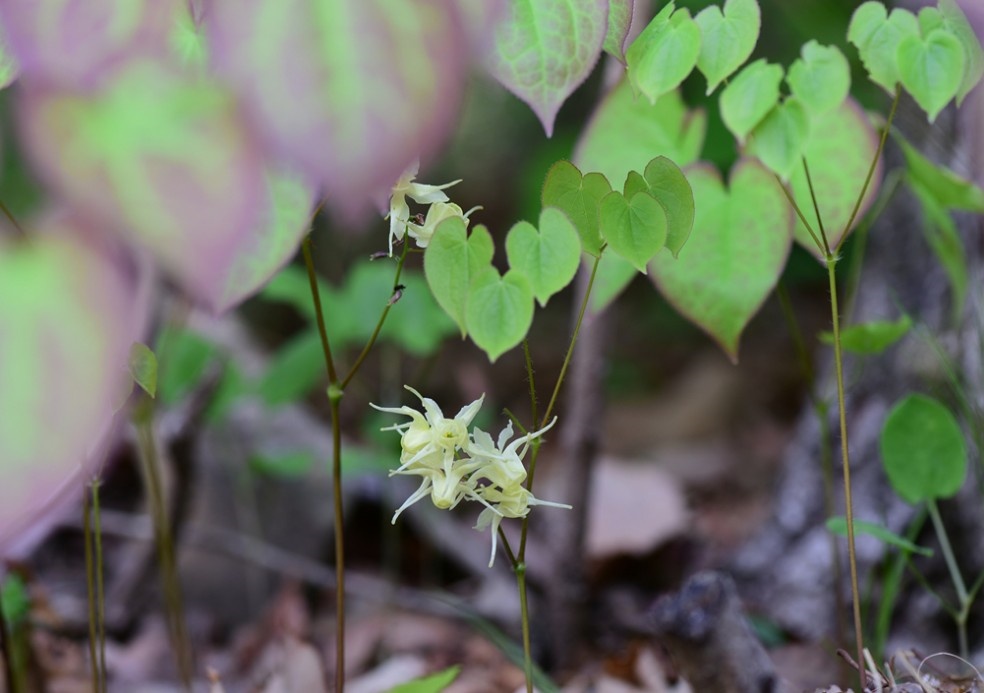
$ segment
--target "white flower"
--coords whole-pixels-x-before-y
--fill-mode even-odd
[[[429,185],[414,182],[419,165],[416,161],[400,178],[392,189],[390,201],[389,212],[385,218],[390,219],[389,252],[391,256],[394,240],[402,240],[410,222],[410,211],[406,198],[409,197],[419,204],[447,203],[449,199],[443,190],[458,183],[461,179],[442,185]]]
[[[523,484],[528,475],[523,459],[532,443],[555,424],[556,418],[543,428],[510,441],[513,436],[512,422],[507,423],[495,442],[489,434],[476,427],[469,435],[468,427],[482,406],[484,395],[461,409],[453,419],[446,418],[437,403],[406,386],[423,403],[423,413],[408,406],[393,408],[373,407],[381,411],[409,416],[410,421],[383,428],[401,433],[401,465],[391,475],[411,475],[422,477],[420,485],[393,515],[393,523],[404,510],[428,495],[437,508],[451,510],[464,500],[476,501],[485,506],[474,528],[481,530],[491,527],[492,545],[489,567],[494,564],[499,526],[503,518],[525,518],[533,505],[541,505],[568,508],[572,506],[537,499]]]
[[[417,246],[421,248],[427,247],[438,225],[445,220],[452,217],[461,217],[467,229],[470,213],[481,208],[475,207],[464,213],[459,205],[449,202],[437,202],[429,206],[423,226],[409,221],[406,226],[407,233],[414,238]]]
[[[404,448],[400,457],[401,467],[389,474],[397,474],[412,466],[433,467],[435,463],[443,464],[446,460],[454,458],[454,452],[468,444],[468,428],[486,398],[484,394],[473,402],[461,408],[453,419],[446,418],[435,400],[423,396],[407,384],[406,389],[416,395],[425,408],[423,414],[411,407],[381,407],[371,404],[373,408],[392,414],[402,414],[410,417],[410,421],[384,428],[383,431],[396,431],[403,436],[399,444]],[[435,453],[441,453],[439,458],[434,457]],[[424,464],[429,460],[431,464]]]
[[[491,527],[492,542],[489,567],[493,566],[496,553],[498,529],[503,518],[522,518],[528,515],[530,508],[535,505],[540,505],[567,509],[571,509],[572,505],[545,501],[535,498],[531,492],[519,483],[506,489],[499,489],[493,486],[479,487],[478,491],[487,506],[480,514],[474,528],[481,531]]]

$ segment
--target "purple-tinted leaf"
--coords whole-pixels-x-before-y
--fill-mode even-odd
[[[290,260],[296,252],[299,244],[310,223],[315,199],[313,189],[297,178],[280,174],[269,174],[267,178],[269,203],[258,224],[245,236],[216,293],[209,298],[208,302],[213,311],[220,312],[235,306],[264,286],[270,278]]]
[[[609,6],[608,0],[510,0],[508,13],[495,29],[495,48],[490,67],[494,75],[502,84],[530,106],[541,121],[547,134],[551,135],[555,117],[561,105],[584,80],[597,62],[606,34]]]
[[[139,337],[146,314],[148,292],[138,290],[135,272],[88,241],[71,220],[50,217],[30,227],[37,232],[30,243],[0,245],[0,556],[32,542],[29,535],[50,522],[104,459],[105,447],[112,438],[114,412],[120,401],[121,388],[129,383],[127,368],[129,346]]]
[[[4,28],[11,51],[20,63],[24,74],[76,88],[92,88],[112,68],[136,56],[162,56],[167,54],[167,40],[183,0],[0,0],[0,23]]]
[[[257,128],[272,151],[291,168],[302,171],[328,195],[328,204],[349,214],[361,211],[374,196],[389,189],[416,158],[431,154],[449,130],[460,97],[468,53],[456,0],[210,0],[207,4],[206,28],[214,65],[241,93]]]
[[[48,184],[77,209],[107,229],[114,230],[152,250],[157,260],[191,296],[217,309],[228,302],[227,284],[243,248],[252,245],[251,235],[263,226],[269,200],[263,161],[241,121],[232,95],[203,80],[189,81],[152,63],[137,63],[118,74],[99,91],[89,95],[40,87],[25,90],[19,103],[21,132],[29,155]]]
[[[624,64],[625,60],[624,50],[628,43],[627,39],[632,24],[634,0],[610,0],[607,32],[603,45],[604,50]]]

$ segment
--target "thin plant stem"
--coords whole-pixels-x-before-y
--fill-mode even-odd
[[[341,383],[340,388],[343,392],[362,365],[375,343],[388,315],[390,310],[396,301],[391,298],[383,310],[371,336],[358,357]],[[393,282],[394,286],[394,297],[395,297],[404,265],[408,254],[409,243],[403,243],[403,251],[399,258],[396,271]]]
[[[548,423],[559,395],[560,389],[570,364],[577,339],[589,301],[601,258],[600,254],[595,257],[586,291],[579,312],[571,340],[557,380],[547,407],[540,422],[539,428],[543,428]]]
[[[852,603],[856,645],[859,661],[863,661],[864,650],[855,541],[853,506],[847,426],[845,406],[845,394],[836,275],[837,257],[827,250],[826,260],[830,293],[830,302],[834,341],[835,370],[836,374],[842,469],[844,484],[845,510],[847,530],[849,567],[852,591]]]
[[[94,692],[98,693],[102,690],[99,660],[97,653],[97,627],[94,566],[94,555],[91,517],[92,513],[92,505],[89,492],[83,494],[83,530],[88,610],[88,620],[89,640],[88,645],[90,664],[91,685]]]
[[[338,378],[327,333],[320,293],[311,250],[311,238],[309,233],[302,242],[302,253],[309,281],[317,326],[321,342],[329,383],[327,391],[332,427],[332,468],[336,593],[336,611],[335,692],[340,693],[344,692],[345,678],[345,567],[344,516],[342,503],[340,405],[343,390],[338,385]]]
[[[384,308],[371,336],[344,378],[339,382],[327,332],[322,303],[312,255],[310,233],[302,242],[301,249],[308,277],[329,384],[327,389],[332,427],[332,468],[336,591],[336,641],[335,692],[343,693],[345,683],[345,547],[342,484],[342,455],[340,405],[345,389],[362,366],[376,342],[390,310],[396,301],[399,281],[410,246],[405,244],[397,265],[394,281],[394,295]]]
[[[105,693],[107,686],[105,610],[104,569],[101,523],[101,511],[99,490],[102,483],[97,477],[91,484],[92,510],[93,514],[92,523],[95,553],[96,607],[98,634],[98,643],[100,676],[101,684],[100,692]]]
[[[329,381],[331,383],[336,383],[338,379],[328,337],[317,278],[314,267],[310,234],[307,234],[301,244],[302,253],[307,273],[315,311],[316,323],[320,338]]]
[[[955,618],[957,622],[960,653],[964,660],[968,658],[967,628],[966,627],[971,599],[958,566],[937,506],[935,499],[931,498],[927,500],[927,509],[931,520],[953,584],[956,592],[959,605],[958,613]]]
[[[523,647],[524,651],[524,668],[527,693],[534,693],[531,645],[530,623],[526,579],[526,564],[522,562],[517,562],[514,567],[517,578],[517,584],[519,593],[521,613]]]
[[[789,294],[784,283],[780,282],[777,287],[777,294],[783,314],[793,341],[808,390],[813,410],[818,422],[820,439],[821,469],[823,477],[824,509],[826,517],[833,517],[835,507],[833,482],[834,472],[828,419],[829,411],[829,403],[817,394],[815,374],[800,326],[795,314]],[[837,639],[842,646],[847,638],[847,625],[845,620],[846,606],[841,586],[843,579],[843,568],[839,554],[837,537],[830,532],[831,556],[835,577],[834,590],[836,617]]]
[[[23,238],[27,238],[28,235],[24,228],[19,224],[17,220],[9,209],[6,204],[0,201],[0,211],[8,220],[15,231]]]
[[[883,151],[901,99],[902,86],[900,82],[896,88],[889,115],[880,138],[878,146],[867,173],[866,178],[851,214],[845,226],[836,248],[832,249],[835,254],[847,238],[849,231],[852,227],[861,207]]]
[[[134,421],[137,431],[139,456],[150,503],[167,615],[169,626],[169,633],[182,686],[185,691],[191,692],[192,668],[189,643],[185,625],[183,603],[175,558],[173,541],[167,515],[162,482],[160,476],[156,442],[153,427],[153,404],[149,398],[143,397],[136,407],[134,413]]]
[[[829,242],[827,238],[825,228],[819,206],[808,163],[804,156],[802,162],[809,191],[817,220],[817,223],[820,234],[823,249],[829,249]]]
[[[534,372],[528,339],[524,338],[523,343],[524,360],[527,372],[527,378],[529,385],[531,404],[531,420],[535,423],[538,419],[538,402],[536,392],[534,376]]]
[[[533,673],[527,588],[525,554],[527,543],[529,523],[529,514],[522,519],[519,549],[513,562],[520,599],[526,681],[527,693],[533,693]],[[542,429],[548,423],[558,397],[560,389],[570,363],[577,340],[590,299],[600,260],[600,254],[595,259],[583,298],[567,352],[548,404],[538,427]],[[540,442],[537,438],[531,446],[531,455],[527,479],[527,489],[532,490]],[[536,401],[532,369],[532,361],[526,348],[526,361],[534,408]]]
[[[15,660],[13,640],[13,634],[9,626],[2,604],[0,604],[0,652],[2,655],[4,674],[5,689],[11,693],[21,693],[22,689],[19,683],[15,668]]]

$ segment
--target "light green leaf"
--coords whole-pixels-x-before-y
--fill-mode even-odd
[[[634,5],[634,0],[610,0],[607,32],[602,48],[608,53],[624,64],[625,60],[624,50],[631,24]]]
[[[896,321],[871,321],[847,327],[841,333],[841,345],[844,350],[854,353],[868,355],[881,353],[908,333],[912,325],[910,316],[904,315]],[[821,341],[827,344],[834,344],[833,332],[825,331],[820,336]]]
[[[466,304],[472,279],[490,266],[494,250],[490,234],[483,226],[477,226],[469,236],[464,221],[459,217],[449,217],[438,226],[424,253],[424,269],[427,282],[437,302],[458,325],[463,338],[467,333],[466,324]]]
[[[909,176],[920,185],[923,190],[932,196],[941,207],[948,209],[957,209],[979,213],[984,213],[984,190],[950,170],[934,163],[924,156],[901,136],[895,138],[901,146],[906,162]]]
[[[454,666],[435,674],[399,685],[391,689],[388,693],[440,693],[446,689],[456,678],[459,672],[460,667]]]
[[[591,309],[598,314],[612,304],[638,274],[636,268],[625,259],[613,252],[606,252],[601,256],[590,299]],[[585,270],[590,271],[592,259],[585,259]]]
[[[490,69],[498,80],[532,108],[540,120],[548,136],[552,134],[556,113],[567,98],[586,78],[596,63],[606,35],[609,4],[592,0],[516,0],[509,3],[505,18],[496,25],[494,35],[495,46]]]
[[[877,150],[878,134],[858,105],[849,97],[839,108],[812,118],[810,138],[803,153],[808,163],[827,237],[832,249],[836,247],[845,234],[848,221]],[[794,168],[789,184],[798,205],[816,232],[818,227],[806,177],[802,165]],[[882,175],[882,164],[879,163],[853,225],[856,226],[877,195]],[[822,255],[798,218],[796,222],[795,240],[822,261]]]
[[[208,367],[218,356],[217,350],[214,344],[195,332],[188,330],[165,330],[158,339],[156,351],[159,355],[158,386],[159,399],[163,405],[168,406],[176,403],[196,386],[204,375]]]
[[[297,451],[274,454],[258,453],[249,457],[248,462],[249,467],[258,473],[275,478],[295,479],[308,473],[316,461],[312,453],[305,451]]]
[[[152,398],[156,396],[158,368],[156,356],[152,350],[144,344],[139,342],[134,342],[131,347],[129,358],[129,371],[134,382]]]
[[[935,30],[925,37],[907,36],[899,43],[897,55],[899,74],[902,84],[927,114],[931,123],[947,103],[959,94],[966,65],[964,49],[959,40],[944,30]]]
[[[957,4],[954,0],[939,0],[938,5],[944,27],[959,40],[964,49],[966,62],[965,69],[960,89],[957,96],[957,105],[961,105],[968,93],[974,88],[984,75],[984,51],[974,30]]]
[[[2,609],[6,627],[12,631],[24,624],[30,615],[31,599],[30,593],[22,578],[16,573],[10,572],[5,575],[0,590],[0,609]]]
[[[916,16],[911,12],[902,8],[895,8],[889,15],[883,3],[870,0],[857,8],[850,21],[847,39],[857,47],[863,63],[872,81],[882,87],[892,95],[895,91],[895,86],[900,80],[897,56],[899,45],[904,38],[911,36],[919,37],[919,25]]]
[[[520,271],[529,281],[535,297],[541,306],[545,306],[551,296],[567,286],[573,279],[577,271],[581,255],[581,247],[577,232],[570,220],[563,211],[548,206],[541,211],[538,230],[527,222],[519,222],[512,227],[506,239],[506,250],[510,268]]]
[[[887,544],[906,551],[929,557],[934,555],[933,550],[916,544],[896,534],[887,528],[871,522],[855,519],[853,525],[856,534],[866,534],[874,537]],[[847,519],[843,516],[829,517],[825,524],[829,531],[840,536],[847,536]]]
[[[7,41],[0,30],[0,89],[7,88],[19,75],[20,71],[20,67],[18,62],[10,52]]]
[[[695,210],[693,191],[685,175],[675,163],[663,156],[654,159],[647,164],[644,174],[650,192],[663,207],[667,221],[667,232],[665,246],[676,258],[689,237],[693,227]]]
[[[319,334],[315,328],[311,328],[294,337],[282,346],[270,360],[255,389],[256,393],[271,407],[299,400],[326,379],[325,361]]]
[[[909,184],[922,208],[924,218],[922,228],[927,242],[947,274],[952,293],[951,306],[951,317],[955,322],[962,315],[967,295],[969,280],[966,253],[962,241],[951,216],[937,202],[933,195],[915,180],[910,180]]]
[[[810,113],[821,114],[840,106],[849,93],[851,81],[849,62],[837,46],[822,46],[814,39],[803,45],[800,56],[789,68],[787,79],[792,95],[801,101]]]
[[[688,177],[694,193],[696,213],[693,231],[687,245],[676,260],[662,253],[650,263],[651,276],[662,293],[680,312],[714,338],[733,361],[737,361],[739,339],[744,328],[774,287],[783,268],[790,248],[793,217],[787,201],[770,172],[753,160],[743,158],[731,172],[730,190],[726,189],[717,172],[706,166],[688,169]]]
[[[469,288],[465,313],[468,333],[475,344],[485,351],[492,363],[503,353],[519,344],[526,335],[532,322],[534,307],[534,296],[529,281],[519,271],[511,270],[501,277],[495,267],[486,267],[472,282]]]
[[[645,273],[647,264],[664,245],[666,240],[667,222],[666,214],[661,204],[649,192],[639,192],[629,199],[614,190],[602,200],[600,210],[600,226],[602,234],[612,250],[633,264],[639,272]]]
[[[935,399],[919,394],[910,394],[894,406],[887,416],[881,433],[880,446],[884,468],[893,488],[903,500],[911,504],[951,497],[961,488],[966,475],[967,453],[963,434],[958,423],[949,409]]]
[[[649,192],[649,186],[643,175],[636,171],[631,171],[627,174],[623,189],[623,195],[626,199],[630,199],[636,194],[640,192]]]
[[[598,228],[599,206],[601,199],[612,190],[608,181],[602,174],[590,173],[585,176],[570,162],[561,160],[555,163],[547,173],[541,197],[543,207],[555,207],[565,212],[576,229],[585,252],[597,256],[600,252],[602,241]]]
[[[711,94],[719,84],[741,66],[751,55],[757,42],[761,26],[761,13],[757,0],[726,0],[723,11],[715,5],[710,5],[697,14],[694,19],[701,31],[702,37],[697,65],[698,69],[704,74],[708,84],[706,94]]]
[[[624,180],[629,170],[642,171],[653,157],[664,155],[683,168],[697,161],[703,146],[706,129],[706,114],[702,111],[688,111],[678,92],[671,92],[664,95],[653,105],[644,99],[634,97],[628,81],[623,79],[605,98],[595,112],[588,127],[584,130],[575,150],[574,162],[584,170],[601,172],[610,182]]]
[[[926,36],[935,29],[944,29],[944,18],[938,7],[923,7],[919,12],[917,16],[921,35]]]
[[[745,67],[723,91],[720,98],[721,115],[725,124],[738,140],[743,143],[747,135],[778,104],[779,88],[784,72],[781,66],[767,63],[765,59],[760,59]]]
[[[301,315],[311,320],[315,319],[315,313],[309,280],[305,270],[301,267],[296,265],[289,265],[276,274],[264,288],[260,296],[266,300],[288,304]],[[317,278],[319,294],[323,303],[329,303],[333,301],[334,292],[321,278]]]
[[[789,97],[769,113],[752,132],[747,152],[758,158],[771,170],[777,174],[784,180],[788,180],[794,168],[802,165],[801,160],[803,150],[808,140],[810,131],[810,116],[802,102],[797,97]]]
[[[662,95],[677,88],[696,66],[701,43],[701,31],[687,9],[674,10],[674,3],[670,2],[650,23],[633,42],[626,53],[628,77],[634,88],[646,96],[652,104]]]

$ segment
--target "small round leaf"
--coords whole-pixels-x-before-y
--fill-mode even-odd
[[[529,281],[519,271],[511,270],[501,277],[495,267],[488,267],[475,277],[468,292],[466,311],[466,321],[468,332],[475,344],[485,351],[493,363],[503,353],[520,343],[527,333],[532,322],[534,307],[534,296]]]
[[[924,395],[912,394],[897,403],[890,412],[883,427],[880,444],[883,464],[891,485],[903,500],[913,504],[952,496],[961,488],[966,474],[967,454],[963,433],[951,412],[938,401]]]

